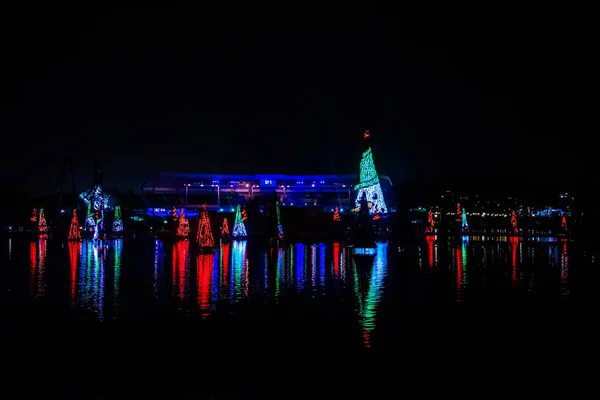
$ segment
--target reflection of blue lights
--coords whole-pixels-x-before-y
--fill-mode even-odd
[[[296,247],[296,282],[297,290],[301,291],[304,287],[304,268],[305,248],[304,244],[297,243],[295,247]]]

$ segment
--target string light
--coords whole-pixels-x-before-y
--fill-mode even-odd
[[[280,210],[279,201],[276,201],[276,209],[277,223],[278,237],[279,239],[283,239],[284,237],[283,228],[281,222],[281,215]]]
[[[81,240],[81,234],[79,228],[79,224],[77,214],[77,210],[75,209],[74,208],[70,226],[68,237],[69,242],[70,241],[76,241]]]
[[[379,180],[379,177],[374,162],[371,148],[369,147],[362,155],[360,163],[360,175],[359,173],[360,182],[354,187],[358,192],[356,200],[356,206],[360,207],[360,201],[363,197],[365,193],[367,201],[373,205],[369,210],[370,215],[375,213],[375,208],[379,210],[380,213],[387,213],[387,208]],[[370,136],[370,132],[367,130],[364,134],[364,139],[368,140]]]
[[[235,217],[235,219],[233,231],[233,237],[236,238],[244,238],[248,235],[247,234],[244,221],[244,217],[243,217],[245,210],[241,211],[241,206],[237,205]]]
[[[45,216],[43,207],[41,208],[39,212],[38,232],[38,233],[43,234],[47,233],[48,231],[48,227]]]
[[[230,234],[229,229],[227,217],[223,217],[223,222],[221,230],[221,236],[222,238],[226,238],[229,237]]]
[[[115,206],[115,210],[113,222],[113,232],[122,232],[123,230],[123,223],[121,214],[121,210],[119,205]]]
[[[183,239],[188,238],[190,230],[189,223],[188,219],[185,216],[185,212],[183,208],[182,207],[181,212],[178,220],[179,222],[178,223],[176,235],[178,238]],[[175,216],[176,214],[176,209],[175,211]]]
[[[214,239],[211,227],[207,208],[206,204],[204,204],[201,211],[198,230],[197,235],[197,242],[200,248],[210,248],[214,247]]]

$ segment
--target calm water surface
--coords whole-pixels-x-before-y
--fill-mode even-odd
[[[14,237],[4,239],[0,280],[5,321],[24,337],[38,330],[78,333],[79,351],[88,352],[91,338],[107,345],[116,341],[107,337],[127,336],[145,358],[143,340],[151,340],[171,350],[194,337],[194,351],[230,354],[275,354],[288,352],[300,356],[321,357],[330,351],[339,354],[410,349],[409,341],[439,340],[440,329],[446,337],[468,321],[496,324],[495,332],[514,329],[504,322],[509,321],[522,328],[532,318],[530,310],[520,316],[518,311],[544,305],[562,306],[591,301],[590,272],[595,266],[595,252],[579,249],[573,242],[549,238],[525,241],[513,237],[436,239],[432,237],[420,239],[413,245],[380,244],[373,258],[357,258],[340,243],[287,244],[279,248],[266,249],[244,241],[225,242],[212,254],[198,254],[190,242],[164,243],[157,239],[123,239],[100,242],[69,243],[51,239],[28,240]],[[484,306],[498,313],[493,317],[483,310]],[[553,310],[554,324],[562,317]],[[461,314],[456,312],[462,309],[471,311]]]

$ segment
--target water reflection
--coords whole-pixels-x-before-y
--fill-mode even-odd
[[[377,243],[377,252],[373,261],[357,258],[353,268],[354,288],[358,302],[358,310],[359,318],[363,333],[363,339],[365,347],[371,347],[371,335],[376,325],[376,317],[379,303],[383,294],[384,286],[384,279],[387,273],[387,243]]]
[[[8,240],[8,259],[11,260],[12,258],[12,238],[9,237]]]
[[[104,266],[106,254],[106,249],[101,242],[90,240],[82,242],[81,251],[81,266],[79,274],[78,297],[78,303],[79,305],[95,314],[98,319],[103,320],[104,316],[105,277],[105,270]]]
[[[153,276],[154,277],[153,284],[153,291],[155,299],[159,296],[159,286],[160,288],[159,278],[162,272],[164,264],[164,255],[163,244],[161,240],[155,239],[154,253]]]
[[[77,278],[77,274],[80,258],[81,249],[82,243],[78,241],[77,242],[71,241],[68,243],[69,255],[69,299],[71,307],[75,308],[76,304],[76,296]]]
[[[509,242],[511,257],[511,272],[512,270],[511,279],[513,288],[519,287],[520,283],[519,282],[517,267],[518,254],[519,250],[519,238],[515,236],[511,236]]]
[[[43,297],[45,293],[45,278],[47,243],[47,235],[39,235],[37,242],[30,242],[30,296],[35,297]]]
[[[211,253],[209,254],[198,254],[196,262],[197,269],[196,278],[196,299],[201,312],[202,317],[206,318],[210,313],[212,301],[211,295],[212,277],[214,259],[215,255]]]
[[[189,240],[182,240],[177,242],[173,245],[172,264],[172,291],[173,297],[182,300],[189,296],[189,268],[190,264],[189,245]]]
[[[462,237],[461,245],[457,247],[455,252],[456,272],[456,299],[457,303],[461,303],[464,301],[464,297],[465,289],[467,288],[469,279],[468,276],[467,266],[468,258],[467,251],[467,247],[469,243],[468,237]]]
[[[560,275],[561,291],[561,295],[569,295],[570,291],[568,282],[569,280],[569,258],[567,250],[567,241],[563,242],[561,247],[562,249]]]
[[[236,302],[248,297],[248,274],[247,251],[246,253],[247,245],[247,240],[237,240],[233,241],[231,261],[231,269],[229,287],[229,301]]]

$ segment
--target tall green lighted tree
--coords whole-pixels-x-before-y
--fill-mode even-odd
[[[123,223],[121,214],[121,210],[119,205],[118,204],[115,208],[113,224],[113,232],[122,232],[123,230]]]
[[[277,228],[277,235],[278,239],[284,239],[283,227],[282,226],[281,219],[281,215],[279,201],[276,201],[276,208]]]
[[[245,238],[247,235],[247,233],[241,210],[241,206],[237,205],[235,217],[235,219],[233,231],[233,237],[237,239]]]
[[[374,162],[369,140],[370,140],[370,131],[368,130],[363,134],[365,141],[366,149],[363,153],[360,163],[360,172],[359,177],[360,181],[354,188],[358,191],[356,199],[356,205],[358,208],[365,193],[367,202],[370,206],[370,214],[374,214],[376,208],[379,213],[387,213],[387,207],[381,187],[378,174]]]

